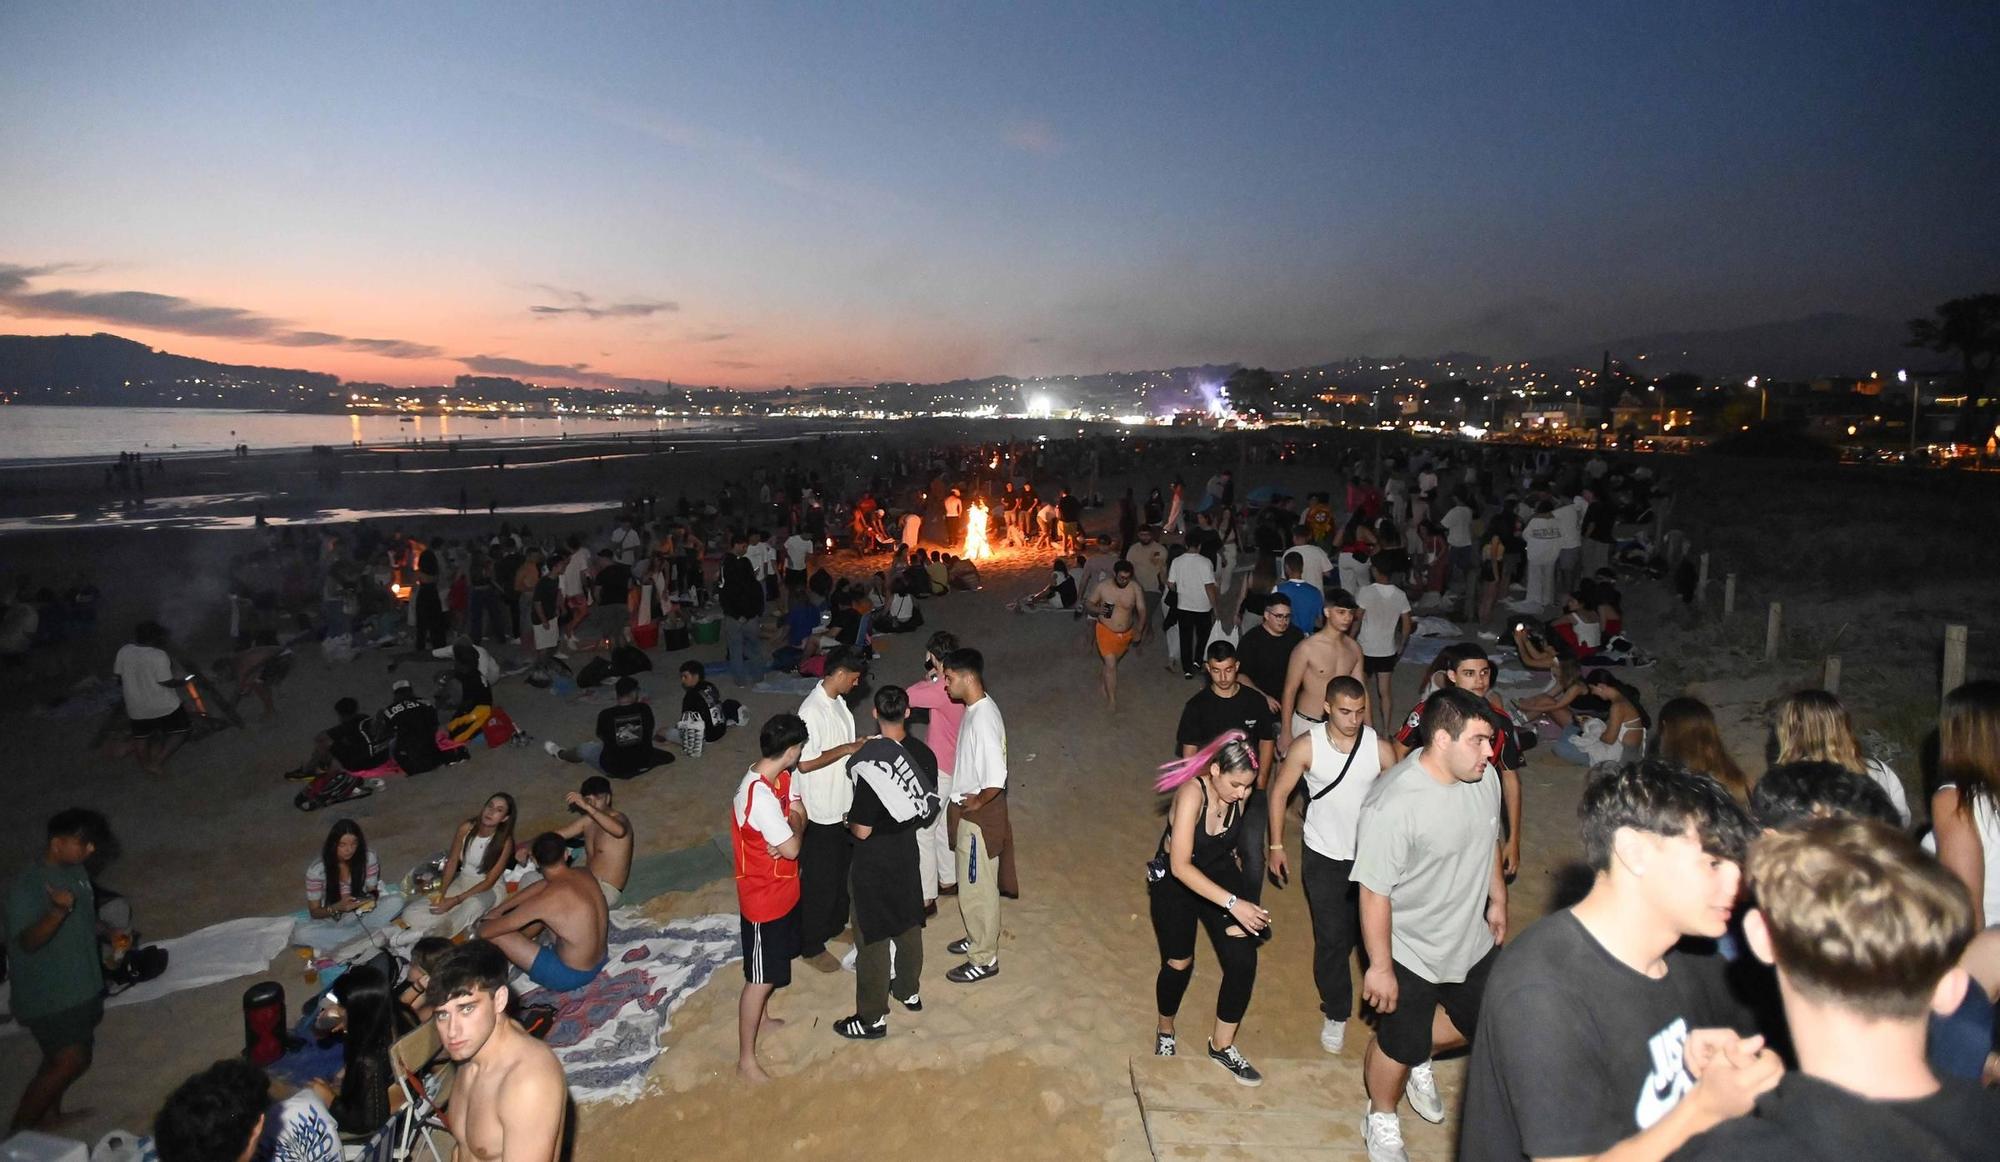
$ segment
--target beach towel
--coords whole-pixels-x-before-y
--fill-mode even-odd
[[[1462,636],[1463,632],[1458,625],[1442,617],[1424,616],[1416,619],[1412,633],[1416,637],[1447,637],[1456,638]]]
[[[670,1015],[721,968],[741,957],[739,916],[726,912],[656,924],[631,907],[613,910],[607,940],[609,964],[587,987],[561,995],[537,988],[521,995],[523,1005],[552,1004],[557,1010],[554,1024],[544,1040],[561,1062],[572,1098],[580,1105],[596,1102],[629,1103],[642,1095],[652,1065],[663,1051],[659,1035],[670,1026]]]
[[[176,992],[266,972],[274,958],[287,947],[295,919],[290,915],[246,918],[224,921],[181,937],[157,942],[169,954],[168,968],[161,976],[140,983],[105,1000],[107,1007],[118,1007],[152,1000]],[[0,1010],[11,1011],[7,986],[0,982]],[[0,1024],[0,1038],[22,1031],[17,1023]]]
[[[672,891],[692,891],[730,875],[732,871],[730,842],[727,834],[720,834],[681,849],[638,856],[633,862],[622,894],[627,901],[638,904]]]

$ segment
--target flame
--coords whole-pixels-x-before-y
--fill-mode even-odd
[[[988,559],[993,553],[988,543],[988,510],[983,501],[966,507],[966,536],[961,555],[968,560]]]
[[[392,584],[390,587],[392,594],[396,600],[400,601],[408,599],[411,595],[413,591],[412,587],[401,584]]]

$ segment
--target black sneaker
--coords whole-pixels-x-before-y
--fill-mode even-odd
[[[1210,1040],[1207,1051],[1209,1058],[1229,1071],[1241,1085],[1252,1087],[1260,1086],[1263,1080],[1262,1075],[1254,1068],[1234,1045],[1221,1050],[1216,1049]]]
[[[973,983],[997,975],[999,970],[996,962],[984,965],[975,964],[970,962],[957,966],[946,973],[946,979],[954,983]]]
[[[947,944],[947,954],[958,956],[968,955],[971,945],[969,937],[964,937]]]
[[[887,1036],[886,1016],[878,1018],[872,1022],[866,1022],[858,1014],[837,1022],[833,1026],[833,1031],[844,1038],[853,1039],[880,1039]]]
[[[908,998],[893,998],[907,1011],[914,1013],[923,1011],[923,1003],[919,993],[914,993]]]
[[[1159,1057],[1174,1057],[1176,1053],[1176,1039],[1174,1034],[1168,1033],[1156,1033],[1156,1043],[1154,1056]]]

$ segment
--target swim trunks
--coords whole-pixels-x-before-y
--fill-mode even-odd
[[[578,970],[563,963],[552,947],[543,946],[539,951],[527,975],[535,983],[553,992],[570,992],[585,987],[593,981],[608,963],[608,955],[591,970]]]
[[[1123,631],[1112,630],[1105,622],[1099,621],[1094,624],[1097,649],[1101,656],[1109,658],[1121,657],[1130,647],[1136,636],[1136,629]]]
[[[622,899],[622,889],[613,886],[601,879],[596,879],[608,907],[613,908],[618,907]]]

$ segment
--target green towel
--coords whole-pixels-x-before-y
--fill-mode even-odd
[[[668,892],[694,890],[730,874],[732,870],[732,858],[727,835],[717,835],[685,848],[635,858],[623,894],[624,906],[640,904]]]

